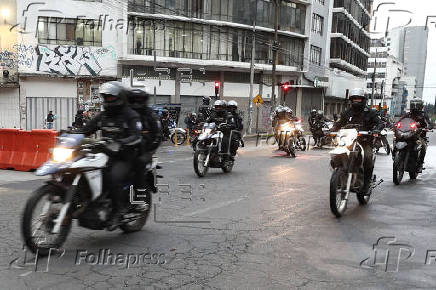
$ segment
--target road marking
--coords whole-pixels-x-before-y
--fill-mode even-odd
[[[171,163],[180,162],[178,161],[183,161],[192,160],[192,157],[188,157],[190,158],[179,159],[166,161],[158,162],[158,164]]]
[[[191,213],[187,214],[187,216],[191,216],[203,213],[211,210],[216,209],[229,205],[233,203],[236,203],[241,201],[247,198],[248,197],[243,197],[237,199],[224,202],[219,203],[213,206],[196,211],[195,211]]]

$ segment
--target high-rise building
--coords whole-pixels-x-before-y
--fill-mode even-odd
[[[371,99],[373,90],[373,77],[375,81],[374,90],[374,104],[379,105],[386,106],[388,114],[398,114],[400,111],[400,106],[395,104],[401,104],[403,91],[399,84],[404,75],[404,66],[396,57],[388,53],[388,49],[386,45],[386,38],[380,38],[378,39],[371,39],[370,56],[368,60],[368,67],[367,71],[368,75],[366,93],[369,99]]]
[[[423,89],[424,85],[427,55],[428,30],[423,26],[413,26],[411,27],[398,27],[388,32],[387,41],[388,52],[398,58],[404,65],[404,72],[405,76],[416,77],[416,98],[423,98]]]
[[[367,66],[369,56],[370,38],[369,30],[372,5],[373,0],[334,0],[331,12],[331,19],[332,23],[331,28],[330,61],[329,66],[330,66],[329,87],[327,90],[325,100],[325,110],[327,115],[341,112],[344,108],[347,91],[357,87],[366,88]]]

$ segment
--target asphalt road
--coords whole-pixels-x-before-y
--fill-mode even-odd
[[[29,262],[23,266],[24,256],[20,234],[20,219],[23,207],[32,190],[42,184],[43,180],[33,178],[31,174],[0,172],[0,213],[2,222],[0,228],[0,289],[264,289],[436,289],[436,217],[435,146],[429,147],[426,169],[415,182],[407,179],[399,187],[392,183],[392,158],[382,153],[377,156],[376,174],[385,181],[376,189],[368,206],[360,207],[353,195],[345,216],[338,220],[330,213],[328,197],[330,172],[328,150],[314,150],[299,153],[296,159],[288,158],[270,146],[255,147],[252,143],[241,149],[233,173],[227,174],[212,168],[204,179],[196,177],[192,165],[192,153],[189,147],[163,147],[159,154],[164,178],[159,180],[161,192],[153,196],[155,204],[153,215],[142,231],[134,234],[124,234],[120,232],[90,231],[75,225],[64,246],[66,252],[61,257],[53,254],[48,264],[45,258],[38,260],[37,268]],[[110,259],[105,258],[108,253],[119,254],[118,264],[112,265]],[[431,135],[431,144],[436,144],[436,137]],[[27,253],[26,259],[33,257]]]

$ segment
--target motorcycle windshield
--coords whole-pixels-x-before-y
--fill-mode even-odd
[[[214,129],[216,126],[216,124],[214,123],[205,123],[203,127],[203,129]]]
[[[83,134],[64,134],[59,137],[58,145],[56,146],[61,146],[66,148],[70,148],[74,147],[78,145],[82,142],[85,137],[85,135]]]

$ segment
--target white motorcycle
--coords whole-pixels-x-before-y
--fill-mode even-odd
[[[72,219],[77,219],[79,226],[94,230],[102,230],[107,228],[109,215],[112,208],[112,202],[108,195],[108,189],[105,181],[105,169],[110,166],[110,155],[118,153],[120,145],[107,139],[97,141],[86,138],[81,134],[66,134],[58,138],[58,143],[53,150],[53,158],[47,162],[36,171],[37,176],[53,175],[51,179],[33,193],[27,201],[22,218],[21,228],[24,241],[27,247],[33,252],[43,256],[48,255],[51,249],[58,249],[63,245],[71,229]],[[153,158],[147,166],[143,176],[148,181],[144,189],[134,189],[134,172],[124,186],[124,193],[130,200],[127,213],[122,216],[120,227],[123,232],[133,232],[141,230],[145,224],[151,210],[152,200],[152,192],[156,192],[156,169],[160,168],[157,164],[157,158]]]
[[[342,129],[337,133],[332,133],[333,136],[336,136],[336,144],[339,144],[334,150],[330,151],[331,159],[331,166],[334,170],[330,180],[330,207],[333,214],[338,218],[343,215],[347,207],[350,192],[355,192],[360,205],[366,205],[369,201],[372,191],[377,185],[375,185],[376,175],[372,175],[369,193],[366,194],[362,192],[364,185],[364,150],[362,146],[359,142],[363,139],[370,140],[373,138],[373,133],[366,131],[360,131],[354,129]],[[373,162],[375,163],[376,154],[373,151]],[[379,184],[384,181],[382,179]]]
[[[229,151],[230,147],[230,141],[234,132],[232,131],[229,139],[229,143],[227,146],[228,152],[221,153],[221,149],[223,144],[223,139],[224,135],[221,130],[228,126],[226,123],[221,124],[218,128],[215,123],[205,123],[201,133],[198,138],[196,150],[195,149],[193,164],[195,173],[200,177],[204,177],[210,167],[215,168],[221,168],[225,174],[232,171],[234,161],[230,157],[231,155]]]

